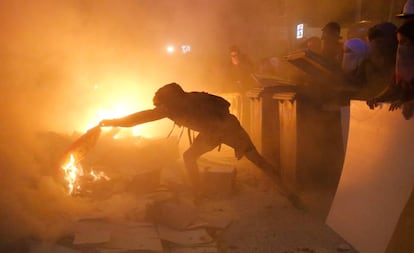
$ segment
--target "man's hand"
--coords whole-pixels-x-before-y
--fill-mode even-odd
[[[394,101],[390,104],[389,111],[393,111],[401,108],[404,103],[404,102],[400,100],[395,100],[397,101]]]
[[[379,102],[377,98],[372,98],[374,99],[371,99],[366,102],[370,109],[372,110],[376,107],[379,106]]]
[[[99,124],[100,127],[112,127],[117,125],[113,123],[115,123],[115,120],[111,119],[105,119],[99,122]]]

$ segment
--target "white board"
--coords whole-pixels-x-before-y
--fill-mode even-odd
[[[392,112],[388,112],[389,105],[385,104],[381,107],[371,111],[364,101],[351,101],[350,124],[346,155],[339,186],[326,222],[334,230],[357,249],[361,253],[381,253],[385,251],[393,233],[401,213],[409,198],[414,186],[414,119],[404,120],[400,110]]]

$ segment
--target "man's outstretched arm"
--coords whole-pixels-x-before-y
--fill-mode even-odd
[[[99,124],[101,126],[124,127],[129,127],[149,122],[158,120],[163,118],[166,117],[166,116],[163,111],[158,108],[154,108],[154,109],[142,111],[131,114],[124,117],[112,119],[106,119],[102,120]]]

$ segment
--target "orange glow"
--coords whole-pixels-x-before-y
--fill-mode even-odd
[[[58,124],[53,128],[63,129],[70,132],[76,132],[83,133],[99,124],[101,120],[123,117],[136,112],[154,108],[152,100],[155,93],[159,85],[169,81],[150,81],[137,76],[126,73],[124,77],[122,73],[118,75],[109,74],[95,83],[78,84],[79,88],[76,93],[76,97],[68,96],[68,101],[74,99],[75,103],[67,106],[65,111],[70,109],[71,113],[64,122],[56,120],[52,122]],[[145,138],[164,137],[170,131],[171,123],[167,120],[162,120],[155,123],[145,124],[133,127],[125,128],[119,128],[119,132],[113,138],[120,139],[139,136]],[[111,132],[111,127],[105,127],[101,129],[103,133]]]
[[[97,119],[93,122],[98,122],[103,119],[109,119],[122,117],[135,112],[137,111],[133,109],[137,106],[133,104],[129,104],[125,102],[120,102],[112,108],[107,110],[103,109],[99,109],[96,118]],[[125,138],[133,136],[139,136],[148,137],[148,138],[152,136],[150,136],[141,131],[142,126],[134,126],[134,127],[122,129],[119,133],[114,136],[114,139],[119,139],[125,137]],[[91,123],[85,128],[88,129],[92,127],[97,124],[95,123]],[[109,128],[103,128],[104,131],[108,131],[111,129]]]
[[[154,91],[149,89],[145,82],[136,80],[132,81],[133,77],[129,80],[107,80],[102,82],[102,84],[94,84],[93,89],[94,101],[85,107],[86,116],[84,120],[77,118],[77,121],[84,121],[78,123],[80,127],[79,131],[84,132],[98,124],[102,119],[110,119],[122,117],[141,110],[153,108],[152,99]],[[140,126],[142,125],[129,128],[122,128],[116,136],[113,137],[116,139],[125,138],[133,136],[140,136],[148,138],[152,137],[154,130],[153,128],[149,130],[148,126]],[[110,128],[103,128],[102,131],[110,131]]]

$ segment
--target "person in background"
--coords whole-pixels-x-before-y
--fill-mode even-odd
[[[321,54],[322,50],[322,41],[319,37],[315,36],[312,36],[304,41],[299,47],[299,49],[308,50],[312,51],[312,52],[317,54]]]
[[[342,61],[343,51],[343,45],[341,41],[342,37],[340,36],[341,30],[340,25],[336,22],[328,22],[322,29],[322,34],[321,38],[322,42],[322,48],[321,55],[329,61],[336,64],[340,65]]]
[[[248,90],[254,87],[254,81],[251,75],[254,71],[255,67],[253,63],[249,57],[239,49],[239,47],[233,45],[229,49],[229,54],[230,58],[228,71],[229,72],[225,73],[226,77],[225,91],[232,92],[237,92],[244,93]]]
[[[373,110],[379,103],[386,102],[391,102],[389,109],[391,111],[401,108],[403,115],[406,119],[410,119],[412,117],[414,110],[414,1],[407,1],[405,5],[402,13],[397,16],[404,20],[403,24],[397,29],[397,35],[398,43],[396,60],[394,81],[382,92],[377,96],[367,101],[368,106]]]
[[[315,53],[320,54],[322,51],[322,41],[319,37],[313,36],[306,40],[306,48]]]
[[[380,72],[384,73],[391,78],[390,73],[393,73],[395,68],[396,53],[398,44],[397,35],[397,26],[390,22],[384,22],[375,25],[369,28],[367,33],[368,39],[368,44],[370,49],[369,56],[371,61]]]
[[[383,22],[373,26],[368,29],[368,39],[369,53],[366,68],[367,84],[365,88],[360,94],[362,99],[372,98],[374,96],[378,94],[386,88],[393,79],[395,71],[395,62],[398,43],[397,36],[397,28],[392,22]]]

